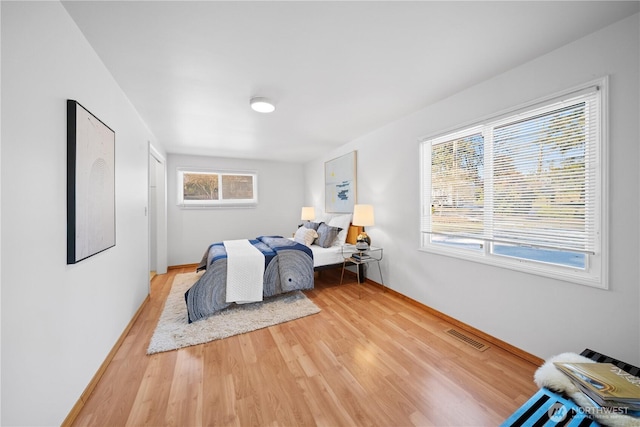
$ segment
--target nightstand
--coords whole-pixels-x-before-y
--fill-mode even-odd
[[[348,262],[351,264],[356,266],[357,276],[358,283],[364,283],[364,265],[372,263],[376,263],[379,270],[381,284],[384,286],[380,263],[383,257],[383,249],[379,247],[369,247],[369,249],[363,251],[356,249],[355,245],[347,244],[342,247],[343,264],[340,285],[343,281],[345,266],[346,268]]]

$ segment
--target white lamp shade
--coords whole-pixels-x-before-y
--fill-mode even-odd
[[[352,224],[356,226],[373,226],[375,222],[374,219],[374,211],[372,205],[355,205],[353,215]]]
[[[301,220],[308,220],[310,221],[315,219],[315,212],[314,207],[302,207],[301,216]]]

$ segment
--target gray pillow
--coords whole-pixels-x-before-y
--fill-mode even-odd
[[[338,234],[341,230],[341,228],[329,226],[324,222],[319,225],[317,230],[318,236],[316,240],[316,244],[324,248],[328,248],[332,245]]]
[[[307,228],[310,228],[317,231],[319,227],[320,223],[314,222],[306,222],[301,225]]]

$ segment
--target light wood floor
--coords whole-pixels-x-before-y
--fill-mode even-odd
[[[77,426],[198,426],[203,425],[258,426],[497,426],[537,390],[532,380],[536,366],[497,347],[482,352],[445,334],[450,325],[413,304],[371,284],[358,284],[349,276],[350,283],[339,285],[339,271],[325,271],[316,277],[316,288],[306,293],[322,310],[319,314],[245,334],[184,349],[147,356],[146,350],[167,296],[174,276],[194,269],[177,269],[153,278],[151,297],[73,424]]]

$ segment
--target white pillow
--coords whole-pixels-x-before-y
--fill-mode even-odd
[[[294,241],[299,243],[304,244],[309,247],[318,236],[316,230],[302,226],[296,231],[294,237]]]
[[[324,212],[316,215],[316,217],[313,221],[318,223],[325,222],[328,226],[329,221],[333,218],[334,215],[333,214],[325,213]]]
[[[333,246],[342,246],[345,244],[348,232],[349,227],[351,223],[352,218],[352,214],[340,214],[332,217],[327,224],[334,227],[338,227],[342,229],[334,241]]]

